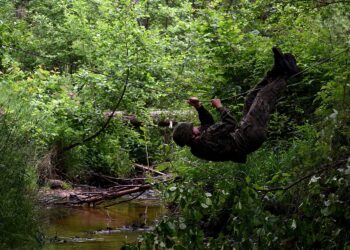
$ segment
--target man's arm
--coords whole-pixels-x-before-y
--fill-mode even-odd
[[[230,111],[223,106],[220,99],[216,98],[217,99],[212,99],[211,104],[212,102],[212,106],[216,108],[220,113],[222,122],[231,124],[235,126],[237,125],[237,122],[233,115],[230,112]]]
[[[187,102],[188,102],[190,106],[192,106],[197,110],[199,117],[200,123],[201,121],[201,126],[209,125],[209,126],[215,123],[213,118],[209,111],[204,108],[199,100],[195,97],[190,97],[192,98],[189,98]]]

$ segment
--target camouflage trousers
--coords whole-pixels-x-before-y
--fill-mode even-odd
[[[258,149],[266,139],[266,129],[269,117],[274,108],[280,94],[286,87],[286,77],[276,77],[272,79],[266,77],[255,86],[249,93],[246,98],[243,113],[244,111],[244,116],[236,130],[230,134],[233,138],[235,143],[234,147],[236,148],[238,153],[248,154]]]

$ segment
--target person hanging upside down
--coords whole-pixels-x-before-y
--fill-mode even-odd
[[[176,144],[182,147],[186,145],[191,148],[191,153],[197,157],[211,161],[232,161],[245,164],[248,154],[260,148],[263,143],[267,138],[266,133],[266,129],[270,114],[274,109],[277,99],[286,86],[286,80],[292,76],[297,75],[300,71],[297,66],[295,58],[292,54],[288,53],[283,54],[281,49],[273,47],[274,60],[274,64],[272,68],[266,75],[248,94],[245,101],[242,120],[238,123],[230,111],[223,106],[220,99],[213,99],[211,103],[221,115],[221,122],[215,123],[212,116],[202,105],[198,98],[192,97],[188,99],[188,103],[196,109],[201,123],[199,127],[195,127],[191,122],[181,122],[174,128],[173,137]]]

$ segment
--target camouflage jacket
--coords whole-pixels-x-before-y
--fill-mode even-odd
[[[192,154],[200,158],[211,161],[232,161],[242,163],[246,163],[246,154],[240,150],[235,141],[233,134],[237,128],[237,124],[236,119],[229,113],[231,112],[224,107],[217,109],[220,113],[221,117],[221,121],[214,124],[214,120],[211,114],[201,105],[197,110],[201,124],[199,128],[201,133],[200,136],[196,137],[190,144]]]

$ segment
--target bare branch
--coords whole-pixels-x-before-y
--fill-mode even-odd
[[[151,184],[147,184],[139,186],[121,190],[107,190],[91,192],[83,192],[85,191],[75,193],[75,194],[69,196],[69,199],[65,201],[55,202],[55,204],[64,205],[80,205],[86,203],[96,204],[103,201],[115,199],[121,197],[125,195],[141,192],[143,192],[151,188]]]
[[[159,175],[166,176],[167,174],[157,171],[149,167],[138,164],[134,164],[134,166],[145,171],[153,172],[154,173]]]
[[[112,206],[123,203],[131,201],[138,198],[139,197],[145,193],[145,191],[140,192],[138,195],[132,197],[132,198],[116,202],[109,204],[105,206],[103,206],[104,208]]]

